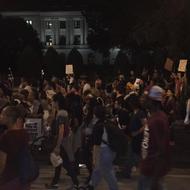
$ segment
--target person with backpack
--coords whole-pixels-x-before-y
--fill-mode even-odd
[[[29,151],[28,145],[29,137],[25,129],[23,129],[24,125],[24,113],[22,108],[18,106],[7,106],[2,110],[1,117],[2,122],[6,125],[8,129],[0,136],[0,152],[1,164],[3,164],[3,171],[0,171],[0,189],[3,190],[30,190],[30,182],[25,181],[24,184],[21,178],[23,173],[23,172],[27,174],[28,174],[28,167],[27,169],[22,165],[21,160],[25,158],[23,156],[20,161],[20,153],[24,146]],[[25,171],[22,170],[25,169]]]
[[[94,115],[98,120],[95,125],[93,129],[93,167],[94,165],[92,176],[88,188],[90,190],[96,189],[101,180],[101,177],[105,179],[109,187],[109,190],[118,190],[118,186],[116,177],[115,176],[114,168],[113,167],[113,163],[116,153],[112,151],[107,142],[108,142],[108,134],[105,127],[105,119],[106,121],[105,114],[105,108],[99,105],[94,108]]]

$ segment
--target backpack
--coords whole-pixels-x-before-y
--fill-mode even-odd
[[[19,152],[18,159],[18,163],[19,175],[20,181],[22,184],[26,184],[30,183],[36,179],[39,175],[39,168],[37,164],[35,162],[32,156],[28,147],[26,146],[23,146]]]
[[[117,157],[124,157],[126,155],[128,144],[127,136],[124,133],[114,122],[107,120],[104,123],[105,128],[108,135],[108,142],[105,142],[103,139],[103,143],[107,144],[110,148],[111,150],[117,154]]]

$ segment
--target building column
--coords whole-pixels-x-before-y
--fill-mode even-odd
[[[70,45],[70,20],[68,17],[66,20],[66,29],[65,33],[66,41],[66,45]]]
[[[85,17],[84,20],[84,32],[83,30],[84,34],[84,45],[87,45],[87,40],[88,32],[88,28],[87,23]]]
[[[55,37],[56,45],[59,45],[59,20],[55,20]]]
[[[68,45],[73,45],[73,41],[74,35],[73,37],[74,33],[73,20],[74,19],[70,19],[69,24],[70,24],[69,27],[70,25],[69,30],[70,28],[69,34],[70,44]]]
[[[86,37],[84,35],[85,31],[85,27],[84,18],[82,18],[81,21],[81,45],[84,45],[85,43],[84,38]]]
[[[45,22],[43,18],[40,17],[40,26],[41,24],[40,30],[41,42],[44,43],[45,43],[45,25],[44,21]],[[47,44],[45,44],[45,45],[46,45]]]

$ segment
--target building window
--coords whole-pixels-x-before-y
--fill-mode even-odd
[[[32,25],[32,20],[26,20],[26,23]]]
[[[66,21],[60,21],[60,29],[65,29],[66,27]]]
[[[45,25],[46,27],[46,29],[52,29],[53,24],[52,23],[51,21],[46,21]]]
[[[80,20],[74,20],[74,28],[80,28]]]
[[[46,45],[48,46],[52,46],[53,44],[53,40],[51,35],[46,35]]]
[[[66,45],[66,37],[63,35],[61,35],[59,39],[59,45]]]
[[[81,43],[81,36],[80,35],[76,35],[74,36],[74,40],[73,44],[76,45],[80,45]]]

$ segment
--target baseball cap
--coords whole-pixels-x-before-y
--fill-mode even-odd
[[[153,86],[152,86],[149,92],[148,97],[152,99],[152,100],[161,101],[163,100],[163,96],[165,91],[164,90],[164,89],[159,86],[155,85]]]

